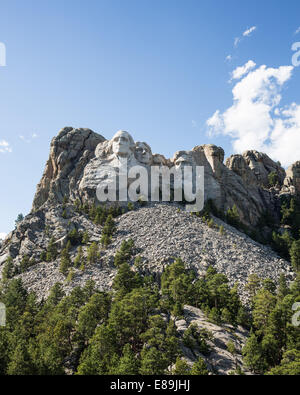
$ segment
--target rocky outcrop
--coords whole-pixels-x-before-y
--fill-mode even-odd
[[[300,161],[297,161],[297,162],[289,167],[286,172],[286,176],[284,180],[284,186],[283,191],[286,192],[290,192],[291,194],[295,194],[300,196]]]
[[[247,177],[243,177],[243,173],[235,171],[230,166],[230,160],[226,160],[226,166],[223,162],[224,158],[224,152],[222,148],[211,145],[204,145],[193,148],[193,151],[196,156],[196,163],[205,167],[205,199],[212,199],[216,207],[225,214],[229,209],[236,205],[240,216],[240,220],[247,226],[252,227],[257,223],[262,213],[268,209],[272,212],[275,212],[274,208],[276,204],[276,199],[274,194],[260,187],[257,183],[255,177],[246,163],[242,156],[237,156],[232,162],[239,162],[244,168],[247,173]],[[248,182],[250,178],[253,182]]]
[[[74,199],[78,196],[78,183],[82,177],[84,169],[87,164],[95,155],[95,150],[98,144],[105,141],[104,137],[95,133],[89,129],[75,129],[71,127],[64,127],[59,133],[51,142],[50,153],[42,178],[37,188],[33,203],[33,210],[37,210],[46,202],[61,203],[65,195]]]
[[[248,185],[255,186],[255,188],[258,184],[258,183],[257,179],[254,173],[250,168],[247,163],[243,155],[241,155],[235,154],[226,159],[226,167],[231,170],[236,174],[241,177],[244,182]]]
[[[269,187],[269,179],[268,177],[270,173],[275,172],[278,178],[278,184],[281,186],[283,183],[285,176],[285,171],[278,162],[275,162],[271,159],[265,154],[254,150],[250,150],[243,153],[243,155],[233,155],[226,160],[226,165],[229,169],[233,171],[241,177],[245,183],[253,185],[261,186],[267,188]]]
[[[195,348],[190,349],[181,342],[181,347],[184,358],[190,366],[200,357],[204,360],[211,374],[224,375],[231,374],[239,368],[244,374],[252,374],[243,366],[242,350],[249,335],[248,331],[239,326],[237,328],[227,325],[217,325],[209,321],[205,315],[200,309],[186,305],[183,311],[183,318],[175,322],[178,331],[182,337],[188,328],[192,325],[210,334],[211,338],[207,343],[209,351],[205,356]],[[228,350],[228,344],[234,344],[235,351],[233,353]]]
[[[262,214],[267,211],[273,214],[275,221],[279,218],[280,211],[278,201],[280,193],[288,193],[292,194],[300,191],[299,161],[289,168],[286,175],[280,164],[273,161],[265,154],[254,151],[247,151],[242,155],[233,155],[224,162],[224,150],[214,145],[206,145],[198,146],[190,151],[177,151],[171,159],[166,159],[163,155],[153,154],[150,146],[144,142],[135,142],[129,133],[122,131],[118,132],[112,139],[108,140],[88,129],[75,129],[71,127],[66,127],[52,140],[49,158],[42,179],[38,186],[33,205],[33,210],[38,210],[46,201],[50,204],[61,203],[66,195],[72,202],[77,198],[82,201],[97,201],[96,192],[99,182],[105,178],[106,171],[119,170],[122,165],[122,161],[126,160],[129,168],[136,165],[146,168],[149,174],[151,166],[160,166],[175,167],[182,170],[184,166],[204,166],[205,177],[204,184],[204,190],[205,200],[211,199],[219,210],[225,213],[236,204],[242,222],[247,226],[254,229]],[[277,188],[269,188],[269,181],[268,177],[271,172],[276,172],[278,179]],[[282,191],[279,190],[284,182]]]

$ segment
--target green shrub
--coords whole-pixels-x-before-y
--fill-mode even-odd
[[[268,178],[269,186],[272,187],[277,185],[275,184],[277,184],[279,180],[278,175],[276,171],[273,171],[268,174]]]
[[[93,264],[97,263],[97,261],[100,257],[98,246],[96,242],[93,242],[88,249],[87,255],[87,259],[88,263]]]

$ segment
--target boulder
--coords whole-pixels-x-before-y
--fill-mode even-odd
[[[288,168],[286,172],[286,176],[284,180],[284,184],[283,191],[287,191],[293,194],[300,195],[300,161],[297,161],[297,162],[293,164]]]

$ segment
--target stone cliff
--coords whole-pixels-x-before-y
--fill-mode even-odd
[[[261,215],[267,211],[273,215],[275,221],[279,214],[279,200],[281,195],[292,196],[300,193],[300,161],[293,165],[286,171],[266,155],[255,151],[248,151],[241,155],[233,155],[224,162],[224,152],[222,148],[211,145],[198,146],[189,151],[177,151],[170,160],[159,154],[153,154],[150,146],[144,142],[135,142],[127,132],[120,131],[110,141],[88,129],[74,129],[66,126],[51,142],[50,155],[34,198],[32,211],[7,237],[0,247],[0,277],[5,263],[10,255],[17,268],[25,256],[34,259],[34,264],[20,274],[27,288],[36,291],[39,297],[44,297],[57,281],[64,282],[64,277],[59,270],[59,258],[46,262],[43,256],[52,239],[59,253],[65,247],[70,231],[89,234],[89,242],[82,246],[83,257],[87,256],[88,247],[93,242],[99,243],[103,226],[92,221],[86,211],[75,211],[76,202],[92,205],[97,202],[95,198],[95,189],[105,166],[115,169],[125,157],[130,166],[139,165],[147,169],[153,166],[205,166],[205,199],[212,201],[217,209],[223,213],[236,205],[241,221],[248,227],[255,227]],[[67,290],[75,286],[84,284],[87,279],[93,278],[99,288],[109,289],[116,270],[113,263],[113,257],[123,241],[131,238],[136,246],[136,255],[142,259],[139,270],[159,277],[165,266],[175,257],[180,257],[200,275],[210,265],[215,266],[217,270],[227,275],[231,283],[239,282],[242,298],[246,303],[247,297],[244,286],[250,273],[255,273],[264,278],[269,277],[276,282],[281,272],[291,279],[293,275],[290,263],[278,257],[270,248],[261,245],[215,217],[215,225],[211,229],[201,218],[185,212],[182,205],[171,203],[148,203],[145,207],[136,206],[136,210],[127,212],[116,219],[116,231],[108,248],[101,250],[97,263],[82,271],[76,268],[72,282],[64,285]],[[269,186],[269,174],[276,172],[276,184]],[[72,246],[70,252],[71,258],[75,259],[78,247]],[[222,235],[218,230],[221,225],[226,232]]]
[[[34,212],[45,204],[62,203],[65,196],[72,201],[78,200],[96,201],[96,188],[101,176],[101,168],[109,166],[113,168],[118,167],[118,158],[127,157],[129,165],[140,165],[148,168],[159,165],[180,167],[185,165],[198,166],[204,166],[205,172],[205,200],[211,199],[217,208],[224,213],[229,209],[236,205],[242,222],[247,226],[255,227],[261,215],[268,211],[277,220],[279,213],[278,199],[282,193],[291,195],[300,194],[300,162],[297,162],[286,171],[277,163],[264,154],[256,151],[247,151],[242,155],[233,155],[224,162],[224,152],[222,148],[211,145],[198,146],[189,151],[177,151],[172,158],[167,160],[163,155],[153,153],[148,143],[134,142],[131,136],[125,132],[118,132],[122,140],[124,136],[124,153],[118,153],[118,149],[122,150],[122,142],[118,142],[118,133],[109,141],[102,136],[88,129],[74,129],[70,127],[66,127],[52,140],[49,158],[42,179],[38,186],[33,203]],[[274,172],[277,176],[277,183],[271,187],[269,183],[269,175]]]

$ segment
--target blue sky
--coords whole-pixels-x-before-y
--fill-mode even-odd
[[[0,7],[0,41],[6,45],[6,67],[0,67],[0,164],[2,192],[0,196],[0,233],[6,233],[13,229],[16,216],[20,212],[27,214],[30,210],[36,186],[41,177],[48,155],[51,138],[64,126],[88,127],[109,139],[119,128],[129,131],[136,140],[148,142],[154,151],[169,157],[178,149],[188,149],[204,143],[213,143],[224,148],[227,156],[244,148],[263,148],[277,160],[283,160],[285,166],[297,155],[299,138],[300,68],[292,67],[292,44],[300,40],[300,33],[295,34],[300,25],[300,2],[296,0],[239,1],[235,0],[85,0],[2,0]],[[242,111],[259,121],[253,124],[257,130],[250,131],[251,123],[246,128]],[[244,90],[251,91],[251,84],[255,84],[259,97],[245,97]],[[255,135],[264,136],[263,128],[271,128],[270,121],[273,129],[257,143]],[[245,67],[239,71],[240,77],[232,79],[236,67]],[[232,90],[236,87],[235,103]],[[262,107],[255,107],[254,103],[260,102]],[[276,137],[270,135],[274,128]]]

